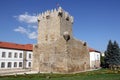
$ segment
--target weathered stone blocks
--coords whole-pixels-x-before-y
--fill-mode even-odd
[[[33,55],[33,64],[32,69],[39,72],[52,73],[50,72],[57,73],[70,73],[84,71],[88,69],[89,69],[90,63],[89,54],[87,45],[85,45],[85,43],[81,41],[77,40],[73,38],[72,31],[73,17],[71,16],[61,8],[57,9],[59,10],[50,11],[52,12],[48,11],[38,17],[38,42],[35,46],[34,44]]]

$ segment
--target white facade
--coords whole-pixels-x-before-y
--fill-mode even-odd
[[[26,54],[26,62],[25,60],[26,64],[25,67],[27,68],[31,68],[32,63],[31,65],[32,59],[32,51],[17,50],[13,49],[8,49],[0,48],[0,69],[10,69],[23,68],[24,54],[25,52]]]
[[[98,52],[91,51],[93,52],[89,52],[90,56],[90,68],[99,68],[100,66],[100,53]]]
[[[26,63],[26,68],[31,68],[32,64],[32,58],[33,52],[31,51],[26,51],[27,54],[26,59],[27,60]]]

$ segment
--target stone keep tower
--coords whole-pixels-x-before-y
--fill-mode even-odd
[[[73,38],[72,31],[73,17],[71,16],[65,11],[60,7],[56,10],[56,9],[49,11],[47,11],[38,16],[38,42],[35,46],[34,44],[33,55],[33,65],[32,69],[39,72],[44,72],[48,73],[50,72],[65,73],[69,73],[83,71],[89,69],[89,63],[90,65],[89,57],[88,48],[85,42],[80,41]]]
[[[72,29],[73,17],[68,14],[68,13],[63,11],[61,7],[60,6],[58,10],[55,9],[50,12],[51,11],[46,11],[46,12],[41,14],[38,18],[38,44],[41,43],[50,43],[55,41],[61,37],[65,31],[68,31],[72,37]]]

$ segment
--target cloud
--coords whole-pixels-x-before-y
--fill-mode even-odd
[[[38,27],[39,26],[33,25],[28,25],[28,28],[37,29]]]
[[[37,39],[37,30],[33,30],[35,31],[28,29],[30,28],[27,29],[23,27],[20,26],[15,29],[13,30],[16,32],[20,32],[18,33],[24,34],[30,39]]]
[[[29,39],[37,39],[37,32],[32,32],[28,34]]]
[[[19,20],[17,21],[28,23],[37,23],[37,16],[28,14],[26,11],[25,13],[17,16],[13,16]]]
[[[13,16],[20,22],[25,22],[20,24],[22,25],[23,24],[28,26],[19,26],[13,30],[16,32],[18,32],[22,34],[27,36],[27,38],[32,39],[37,39],[37,27],[38,29],[37,24],[37,16],[28,14],[26,11],[24,14],[21,14],[17,16]]]
[[[29,33],[28,32],[24,27],[19,26],[18,28],[14,29],[15,32],[19,32],[23,34],[25,33]]]

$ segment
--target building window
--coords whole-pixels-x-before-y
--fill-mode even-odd
[[[19,67],[22,67],[22,62],[19,62]]]
[[[9,51],[8,58],[11,58],[12,57],[12,53],[10,52]]]
[[[5,58],[6,56],[6,52],[2,52],[2,58]]]
[[[6,67],[11,68],[12,64],[11,62],[8,62],[8,66]]]
[[[31,54],[29,54],[29,58],[31,59]]]
[[[69,17],[67,17],[66,20],[69,21]]]
[[[50,19],[50,16],[48,15],[47,14],[46,19]]]
[[[62,14],[64,13],[60,12],[59,11],[58,16],[62,17],[64,15]]]
[[[97,55],[97,60],[99,60],[99,55]]]
[[[19,58],[22,58],[22,53],[20,53],[19,56]]]
[[[28,66],[31,67],[31,62],[30,63],[29,61]]]
[[[5,62],[1,62],[1,68],[5,68]]]
[[[15,53],[14,56],[14,58],[17,58],[17,53]]]
[[[17,62],[14,62],[14,67],[17,67]]]

